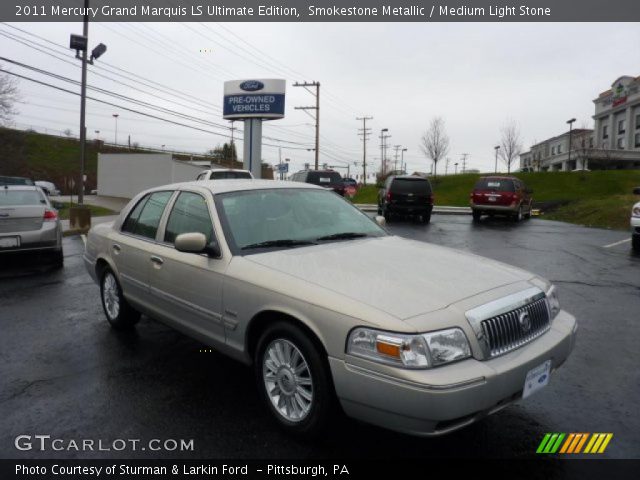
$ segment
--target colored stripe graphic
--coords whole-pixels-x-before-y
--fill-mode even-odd
[[[564,454],[577,454],[581,453],[592,454],[603,453],[606,449],[613,436],[612,433],[574,433],[569,434],[561,433],[546,433],[543,438],[536,451],[539,454],[553,454],[557,453]]]

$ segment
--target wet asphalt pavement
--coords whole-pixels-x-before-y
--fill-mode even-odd
[[[631,254],[629,242],[607,248],[603,247],[628,238],[628,233],[587,228],[535,219],[517,225],[496,218],[473,225],[469,216],[434,216],[431,226],[397,222],[388,227],[395,234],[473,252],[522,267],[552,280],[558,287],[562,307],[577,316],[580,327],[575,351],[545,390],[461,431],[440,438],[418,439],[339,418],[327,439],[314,443],[303,443],[280,432],[258,401],[251,369],[218,354],[199,352],[203,345],[144,317],[133,332],[121,333],[110,330],[100,305],[98,287],[92,283],[81,262],[83,244],[80,237],[65,238],[65,268],[57,272],[20,263],[0,268],[0,458],[112,458],[116,457],[167,458],[303,458],[492,457],[531,457],[545,432],[612,432],[614,436],[604,456],[610,458],[640,458],[640,257]],[[16,435],[46,434],[67,440],[160,439],[194,439],[194,452],[125,451],[121,452],[19,451],[13,446]]]

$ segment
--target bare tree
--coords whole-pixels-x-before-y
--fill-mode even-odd
[[[18,99],[18,93],[17,82],[14,78],[7,74],[0,74],[0,124],[4,125],[8,123],[13,115],[15,115],[14,105]]]
[[[437,164],[440,159],[445,158],[449,151],[450,141],[445,129],[445,123],[443,117],[434,117],[431,121],[429,127],[422,136],[421,141],[420,148],[426,157],[432,160],[434,167],[434,178],[437,173]]]
[[[515,121],[510,119],[504,125],[501,130],[501,137],[499,155],[502,160],[506,165],[508,169],[508,173],[510,173],[511,166],[519,156],[522,150],[522,142],[518,126]]]

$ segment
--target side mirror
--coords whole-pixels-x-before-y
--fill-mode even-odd
[[[640,195],[640,187],[635,187],[633,190],[633,194],[638,195]]]
[[[65,208],[65,204],[63,202],[57,201],[52,201],[51,203],[54,208],[58,210]]]
[[[185,233],[177,236],[174,243],[176,250],[188,253],[205,253],[212,257],[221,257],[221,251],[219,245],[216,241],[211,241],[208,245],[205,234],[197,232]]]
[[[386,226],[386,221],[384,217],[379,215],[378,214],[375,218],[375,221],[379,226],[384,227]]]

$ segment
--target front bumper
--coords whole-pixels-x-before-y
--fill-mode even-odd
[[[631,230],[634,235],[640,235],[640,217],[631,217],[630,226],[631,226]]]
[[[420,436],[440,435],[459,429],[501,409],[521,398],[527,372],[551,359],[552,373],[566,360],[574,346],[577,325],[574,317],[562,310],[552,323],[550,330],[531,343],[502,356],[490,360],[480,361],[473,358],[445,366],[426,370],[402,370],[402,378],[384,373],[378,364],[347,355],[344,360],[330,358],[330,364],[337,395],[347,415],[360,420],[386,428]]]

